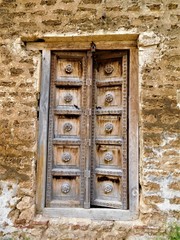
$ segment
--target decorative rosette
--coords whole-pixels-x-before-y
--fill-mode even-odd
[[[66,73],[71,74],[73,72],[73,68],[71,64],[67,64],[69,65],[66,65],[65,70]]]
[[[61,188],[61,192],[65,194],[67,194],[69,191],[70,193],[71,187],[69,183],[65,183],[63,184],[62,184]]]
[[[64,131],[66,132],[70,132],[72,129],[72,124],[70,123],[65,123],[63,127]]]
[[[68,152],[64,152],[62,155],[62,161],[67,162],[69,162],[71,159],[71,154]]]
[[[113,191],[113,186],[110,184],[105,184],[103,189],[105,194],[107,194]]]

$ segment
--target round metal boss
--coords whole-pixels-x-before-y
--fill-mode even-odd
[[[105,99],[106,104],[107,103],[111,103],[113,100],[113,96],[110,92],[109,94],[106,94]]]
[[[105,126],[105,130],[107,133],[111,133],[113,129],[113,124],[111,123],[106,123]]]
[[[61,188],[61,192],[65,194],[67,194],[69,191],[70,193],[71,187],[69,183],[65,183],[63,184],[62,184]]]
[[[67,93],[64,97],[64,101],[68,103],[72,101],[73,97],[70,93]]]
[[[114,71],[114,67],[110,64],[107,64],[104,69],[104,70],[106,74],[110,74]]]
[[[62,160],[65,162],[67,162],[71,160],[71,154],[68,152],[64,152],[62,155]]]
[[[113,186],[110,184],[105,184],[104,187],[104,193],[108,194],[109,193],[113,191]]]
[[[112,161],[113,160],[113,156],[112,152],[106,152],[104,156],[104,160],[108,162]]]
[[[70,123],[65,123],[63,127],[64,131],[67,132],[71,131],[72,129],[72,124]]]
[[[67,64],[69,65],[66,65],[65,70],[65,72],[69,74],[73,72],[73,68],[71,64]]]

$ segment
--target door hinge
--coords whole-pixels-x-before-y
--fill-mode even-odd
[[[39,120],[40,104],[40,92],[38,92],[36,96],[37,100],[37,120]]]
[[[91,139],[86,139],[85,142],[86,146],[91,146]]]
[[[84,173],[84,177],[89,178],[90,178],[90,170],[85,170]]]
[[[92,84],[92,80],[89,78],[86,79],[86,84],[87,86],[91,86]]]
[[[92,113],[91,109],[85,109],[85,115],[87,116],[91,116],[92,114]]]

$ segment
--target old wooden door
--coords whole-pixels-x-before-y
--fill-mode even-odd
[[[127,209],[127,163],[128,159],[127,152],[127,147],[128,141],[127,136],[128,126],[127,122],[128,100],[127,51],[99,51],[95,53],[89,52],[65,52],[54,52],[52,56],[50,98],[48,152],[46,202],[46,206],[55,207],[82,207],[86,208],[95,207],[109,207],[114,208]]]
[[[91,172],[92,176],[91,201],[92,205],[116,208],[120,208],[127,209],[127,127],[127,52],[115,52],[99,52],[95,54],[94,61],[94,82],[93,87],[92,110],[93,114],[92,119],[92,141]]]

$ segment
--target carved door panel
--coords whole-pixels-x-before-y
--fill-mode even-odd
[[[47,177],[46,206],[55,207],[83,207],[84,201],[84,173],[86,157],[85,140],[87,133],[87,117],[84,110],[87,108],[87,101],[86,97],[89,91],[86,86],[87,64],[87,58],[85,53],[73,52],[74,53],[64,52],[55,52],[52,56],[51,79],[50,107],[49,120],[48,164]]]
[[[127,209],[127,130],[127,56],[127,52],[108,52],[106,53],[99,53],[95,54],[94,72],[93,107],[94,119],[92,127],[93,131],[93,140],[91,174],[92,178],[91,180],[92,184],[91,195],[91,204],[97,206]]]

